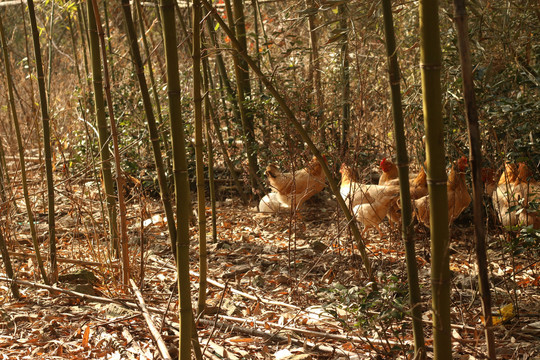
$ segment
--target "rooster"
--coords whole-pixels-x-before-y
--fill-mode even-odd
[[[272,191],[276,193],[275,199],[286,207],[291,207],[296,210],[300,208],[302,204],[314,195],[322,191],[325,186],[325,176],[322,167],[314,156],[313,159],[307,164],[305,168],[294,173],[282,173],[276,165],[272,164],[267,166],[265,173],[269,181]],[[325,160],[327,159],[323,156]]]
[[[467,159],[464,155],[453,165],[447,183],[448,211],[448,221],[451,225],[455,219],[468,207],[471,202],[471,197],[469,194],[466,186],[464,172],[468,163]],[[413,206],[417,219],[427,227],[430,225],[429,218],[429,195],[426,195],[413,201]]]
[[[532,178],[532,174],[526,163],[520,163],[518,168],[515,164],[506,164],[505,169],[500,179],[496,190],[493,194],[493,203],[503,226],[511,226],[522,225],[527,226],[531,225],[536,229],[540,229],[540,214],[530,206],[533,202],[538,203],[540,200],[540,186],[537,181]]]
[[[380,163],[380,168],[383,172],[383,173],[379,179],[378,185],[383,185],[386,183],[390,180],[396,179],[398,176],[398,170],[395,164],[385,158],[383,158]]]
[[[354,171],[348,166],[343,164],[340,170],[342,177],[340,191],[341,195],[345,200],[348,206],[353,207],[353,213],[356,217],[358,221],[364,225],[364,234],[369,227],[375,227],[382,237],[379,225],[386,215],[390,206],[399,195],[399,186],[395,185],[386,185],[362,184],[356,181],[356,177]]]

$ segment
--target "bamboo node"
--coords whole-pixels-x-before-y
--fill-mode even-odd
[[[428,185],[447,185],[447,181],[445,180],[443,181],[439,180],[427,179],[426,181]]]
[[[421,63],[420,66],[422,69],[429,70],[441,70],[442,67],[441,64],[431,64]]]

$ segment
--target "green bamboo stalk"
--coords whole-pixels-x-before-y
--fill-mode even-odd
[[[104,20],[107,39],[108,58],[108,62],[110,66],[111,70],[110,72],[111,74],[111,78],[113,83],[115,83],[115,75],[114,70],[112,65],[114,64],[113,57],[113,53],[114,55],[111,39],[110,29],[109,22],[109,17],[107,5],[107,1],[103,1]]]
[[[212,18],[208,17],[206,20],[207,30],[209,34],[209,38],[214,48],[215,57],[219,75],[224,88],[228,96],[227,100],[231,103],[233,114],[234,119],[237,124],[241,124],[241,122],[238,104],[236,97],[236,93],[233,88],[229,79],[225,64],[221,50],[219,45],[217,41],[217,37]]]
[[[110,135],[105,113],[105,105],[103,91],[103,81],[101,67],[100,48],[96,20],[92,6],[92,0],[87,0],[87,12],[88,30],[90,42],[90,49],[95,105],[95,113],[98,130],[98,135],[100,147],[101,167],[107,203],[107,207],[109,218],[109,231],[111,239],[111,251],[114,257],[120,256],[120,248],[118,238],[116,203],[111,166],[111,156],[109,148]],[[119,187],[118,192],[123,191]]]
[[[258,14],[258,5],[257,0],[252,0],[251,5],[253,9],[253,24],[255,43],[255,53],[256,63],[259,68],[261,68],[261,55],[259,51],[260,46],[260,42]],[[259,94],[262,94],[263,86],[262,88],[262,83],[260,79],[258,79],[258,90]]]
[[[400,188],[400,195],[402,219],[402,236],[405,246],[410,301],[412,317],[415,351],[414,359],[425,359],[426,353],[423,330],[422,318],[421,295],[419,283],[415,249],[415,239],[412,218],[412,210],[410,194],[408,158],[404,127],[399,70],[391,4],[391,0],[382,0],[386,45],[388,60],[388,66],[392,103],[392,111],[394,123],[394,129],[397,153],[397,163]]]
[[[243,188],[242,184],[239,178],[238,173],[231,159],[230,159],[228,150],[220,130],[220,125],[217,117],[211,103],[209,101],[207,105],[210,113],[210,118],[214,127],[215,133],[218,140],[219,145],[225,164],[229,170],[233,182],[244,204],[248,204],[248,200]],[[212,81],[209,62],[207,58],[203,58],[203,64],[205,75],[208,81],[209,87],[212,87]]]
[[[189,360],[191,356],[191,340],[193,316],[191,302],[189,267],[190,258],[189,253],[189,238],[190,196],[187,167],[185,136],[181,112],[180,96],[181,96],[178,66],[178,60],[176,34],[176,23],[174,13],[175,0],[160,0],[160,5],[166,61],[167,80],[168,86],[169,120],[171,124],[173,159],[173,169],[176,195],[177,227],[177,265],[179,296],[179,360]]]
[[[441,70],[441,52],[438,10],[439,6],[438,1],[428,0],[420,0],[419,12],[420,16],[421,67],[423,102],[423,112],[426,135],[427,179],[429,194],[431,245],[432,260],[431,265],[433,328],[433,337],[434,359],[439,360],[452,358],[450,319],[450,296],[449,245],[449,228],[448,217],[447,178],[445,167],[444,133],[442,115],[440,74]]]
[[[5,155],[3,143],[0,136],[0,200],[4,203],[8,202],[7,201],[6,188],[4,184],[5,179],[7,184],[9,180],[9,178],[7,168],[5,160]]]
[[[205,133],[208,155],[208,167],[209,189],[212,216],[211,220],[212,230],[212,239],[213,243],[217,243],[217,224],[216,201],[215,191],[214,170],[214,156],[213,143],[211,135],[211,125],[210,121],[211,111],[211,105],[209,95],[208,74],[205,68],[203,71],[204,75],[204,79],[203,83],[205,96],[204,95],[205,125]],[[243,193],[241,191],[240,196],[242,197]]]
[[[200,0],[193,0],[192,9],[192,22],[193,30],[192,34],[193,44],[192,50],[193,68],[193,90],[194,112],[195,134],[196,174],[198,213],[199,257],[199,270],[200,274],[199,281],[198,314],[202,314],[205,309],[206,303],[207,277],[206,279],[208,266],[207,261],[206,230],[205,197],[204,181],[203,134],[202,108],[201,85],[202,76],[201,73],[201,42],[200,31],[201,7]]]
[[[124,195],[124,186],[125,182],[120,162],[120,155],[116,122],[114,114],[113,103],[111,93],[111,88],[110,77],[108,68],[107,53],[103,28],[101,22],[97,0],[91,0],[91,4],[93,9],[96,25],[101,46],[101,56],[103,61],[104,87],[107,101],[107,105],[113,143],[113,147],[115,164],[117,189],[120,219],[120,230],[122,254],[122,266],[123,284],[128,287],[130,276],[130,268],[129,249],[127,233],[127,213]]]
[[[340,194],[340,190],[324,158],[292,111],[287,104],[286,100],[282,97],[273,85],[257,66],[253,60],[245,53],[239,52],[253,71],[261,80],[268,90],[274,97],[289,120],[310,149],[321,165],[332,192],[335,195],[339,205],[343,212],[349,225],[359,249],[367,276],[372,282],[376,289],[376,280],[372,272],[370,262],[367,256],[366,249],[360,233],[352,215]],[[233,33],[221,18],[215,8],[206,0],[201,0],[203,4],[216,20],[229,37],[233,45],[236,49],[240,49],[240,45],[235,37]]]
[[[25,50],[26,51],[28,66],[27,68],[28,72],[28,79],[32,79],[34,77],[32,71],[32,66],[30,66],[30,51],[28,37],[26,18],[25,7],[21,5],[21,15],[23,22]],[[33,81],[29,81],[30,93],[31,104],[30,109],[31,114],[28,122],[33,120],[36,129],[39,128],[36,102],[35,97],[34,85]],[[36,144],[38,144],[38,151],[39,163],[42,164],[42,151],[40,134],[37,130],[35,133]],[[43,167],[40,167],[40,182],[43,183],[43,177],[44,171]],[[27,109],[24,107],[21,109],[26,113]],[[17,92],[16,88],[14,88],[14,92]],[[41,192],[41,196],[45,193]],[[43,198],[43,203],[45,202]]]
[[[3,55],[6,78],[8,93],[9,106],[11,111],[12,119],[14,124],[17,140],[21,173],[23,192],[32,239],[33,246],[36,253],[36,258],[42,278],[45,284],[49,285],[49,281],[43,263],[39,247],[32,208],[29,195],[26,175],[24,149],[18,118],[15,105],[15,101],[13,93],[13,86],[8,52],[7,51],[7,44],[3,24],[0,15],[0,38],[2,46]]]
[[[261,25],[261,28],[264,40],[264,44],[266,48],[266,52],[268,60],[269,67],[273,69],[274,67],[273,60],[270,51],[269,44],[270,44],[266,31],[262,17],[259,0],[254,0],[256,6],[255,10]]]
[[[257,175],[258,169],[257,150],[254,127],[253,114],[248,108],[248,104],[251,97],[251,88],[247,63],[243,57],[247,56],[247,47],[244,12],[242,0],[233,0],[234,5],[231,12],[230,0],[225,1],[230,30],[234,28],[233,32],[238,41],[239,46],[237,49],[237,53],[233,53],[233,59],[236,78],[237,96],[245,145],[245,149],[248,161],[248,171],[253,193],[259,190],[264,194],[264,189],[260,183],[259,175]]]
[[[319,128],[324,112],[323,106],[324,102],[324,96],[322,91],[321,78],[321,70],[319,50],[319,43],[314,11],[316,11],[316,5],[314,0],[307,0],[311,9],[310,13],[308,15],[308,22],[310,38],[310,67],[313,74],[313,85],[314,89],[318,123],[316,124],[316,128]]]
[[[51,1],[51,12],[50,19],[49,34],[48,65],[48,70],[47,87],[46,91],[47,95],[47,102],[50,103],[51,84],[52,78],[52,73],[53,51],[53,41],[54,21],[55,5],[54,1]],[[35,13],[34,16],[35,19]]]
[[[91,135],[87,118],[87,104],[89,105],[87,88],[89,76],[86,55],[86,49],[84,49],[84,33],[81,33],[81,37],[83,49],[82,50],[86,75],[83,82],[83,80],[79,66],[79,60],[77,48],[77,44],[73,27],[73,23],[71,19],[71,15],[68,8],[67,10],[67,19],[70,32],[72,48],[77,76],[81,93],[77,99],[80,113],[83,120],[88,144],[89,144],[89,150],[87,153],[87,160],[90,159],[92,169],[92,173],[99,197],[99,201],[102,213],[105,213],[105,208],[99,177],[97,171],[93,149],[94,149],[93,145],[94,139]],[[94,107],[88,107],[91,117],[94,117]],[[78,19],[79,28],[82,32],[82,20]],[[77,13],[80,13],[80,3],[76,7]]]
[[[90,41],[87,29],[86,23],[86,19],[83,15],[81,8],[84,6],[84,2],[81,2],[76,5],[77,15],[77,20],[79,31],[81,37],[82,51],[82,56],[84,65],[85,73],[85,80],[86,78],[85,84],[88,84],[90,76],[89,75],[89,70],[87,54],[87,48],[86,43],[90,44]]]
[[[49,240],[50,272],[50,280],[53,284],[57,281],[58,275],[57,254],[56,247],[55,224],[55,209],[54,186],[51,145],[50,132],[50,123],[48,107],[48,97],[45,85],[45,79],[43,69],[39,39],[39,33],[36,20],[33,0],[28,0],[27,4],[28,8],[33,38],[34,50],[41,109],[43,133],[43,140],[45,160],[48,199],[48,218]],[[51,66],[49,67],[49,79],[50,75]]]
[[[467,14],[464,0],[454,0],[454,19],[457,31],[463,84],[464,101],[465,105],[470,148],[469,155],[472,170],[474,230],[476,242],[477,263],[483,314],[485,321],[485,333],[489,359],[496,360],[496,348],[492,328],[493,324],[491,310],[491,299],[485,238],[486,236],[484,206],[482,201],[483,187],[481,175],[482,160],[481,147],[482,149],[473,79],[468,34]]]
[[[125,28],[128,36],[132,58],[135,67],[147,120],[147,124],[150,135],[160,190],[161,199],[163,204],[167,220],[172,252],[176,259],[176,227],[170,193],[164,168],[159,138],[159,134],[145,77],[144,73],[142,60],[137,42],[137,38],[130,9],[130,4],[129,0],[122,0],[122,7],[125,23]],[[155,84],[153,84],[155,99],[157,104],[159,104]]]
[[[147,38],[145,29],[146,27],[144,19],[144,13],[140,4],[140,0],[136,0],[137,11],[139,15],[138,18],[140,30],[147,62],[148,72],[158,118],[158,124],[164,124],[164,121],[162,117],[162,111],[158,88],[155,80],[151,57],[151,53]],[[166,156],[165,159],[166,168],[168,173],[172,175],[172,167],[169,143],[169,131],[165,129],[160,132]],[[155,57],[158,61],[158,65],[162,68],[159,55]],[[169,195],[169,204],[170,202],[170,191],[168,191]],[[177,239],[175,235],[173,239]],[[168,189],[168,183],[167,185],[167,191]]]

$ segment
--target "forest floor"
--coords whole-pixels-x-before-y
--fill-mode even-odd
[[[368,233],[367,249],[379,287],[375,292],[366,279],[362,263],[344,220],[332,201],[319,196],[308,202],[299,219],[286,214],[262,214],[229,198],[219,203],[217,214],[217,242],[213,242],[208,209],[208,271],[207,310],[198,320],[197,333],[205,359],[355,359],[412,358],[411,320],[407,313],[409,297],[404,250],[399,233],[382,224],[385,238],[381,239],[375,231]],[[119,264],[106,261],[106,246],[100,233],[99,206],[78,203],[75,193],[90,191],[75,187],[59,195],[57,216],[60,280],[56,286],[67,291],[57,292],[35,286],[42,283],[33,257],[22,255],[32,253],[29,226],[25,224],[24,203],[20,201],[18,215],[11,217],[13,226],[8,237],[17,280],[28,281],[20,284],[21,300],[14,299],[5,280],[0,283],[0,359],[155,359],[160,358],[131,286],[124,287],[119,280]],[[536,250],[508,253],[509,235],[490,229],[488,239],[488,251],[494,310],[499,313],[494,330],[499,359],[531,359],[540,357],[540,266]],[[138,204],[132,199],[129,230],[132,275],[173,358],[177,357],[178,333],[178,311],[174,262],[159,201],[149,199]],[[476,272],[472,226],[466,217],[452,227],[451,254],[452,287],[451,298],[453,353],[455,359],[481,359],[486,353]],[[432,330],[429,245],[427,231],[417,226],[417,260],[423,300],[424,326],[428,357],[432,357]],[[193,309],[197,308],[199,264],[197,230],[193,225],[191,255]],[[47,258],[46,214],[38,214],[36,221],[43,255]],[[144,265],[141,278],[140,247],[142,238]]]

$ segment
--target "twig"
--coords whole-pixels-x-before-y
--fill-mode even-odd
[[[172,359],[164,342],[160,334],[153,323],[153,321],[148,311],[141,293],[132,279],[130,279],[130,283],[139,303],[139,306],[143,316],[147,324],[151,334],[162,357],[167,360]]]

